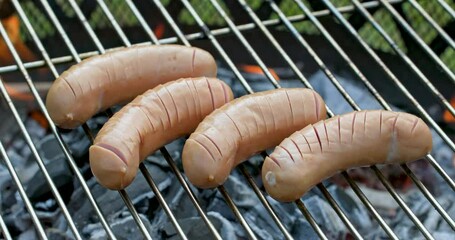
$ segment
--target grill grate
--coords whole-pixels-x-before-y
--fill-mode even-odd
[[[294,1],[303,15],[287,16],[274,0],[264,1],[279,18],[263,21],[245,0],[237,0],[241,7],[238,11],[245,11],[252,21],[241,25],[236,25],[218,0],[210,0],[211,5],[226,23],[227,27],[211,30],[188,0],[180,0],[200,29],[199,33],[185,34],[175,19],[161,1],[157,0],[152,1],[174,32],[175,36],[158,40],[151,28],[133,0],[126,0],[127,5],[148,37],[140,44],[154,44],[181,43],[190,47],[190,41],[206,38],[221,57],[248,93],[253,93],[253,89],[238,68],[219,40],[219,36],[232,35],[240,42],[274,87],[281,88],[280,84],[255,50],[253,45],[243,34],[249,30],[258,29],[272,45],[305,87],[313,88],[310,83],[269,29],[273,26],[283,26],[290,32],[301,48],[309,53],[312,58],[354,110],[362,110],[345,89],[317,52],[293,24],[302,20],[310,21],[341,57],[348,67],[365,86],[383,108],[391,111],[391,107],[340,45],[336,37],[330,34],[319,18],[331,15],[346,29],[356,42],[395,85],[405,98],[409,100],[423,119],[431,126],[450,148],[455,152],[455,144],[386,64],[381,58],[359,34],[343,14],[355,11],[359,12],[387,42],[395,53],[418,77],[422,83],[451,114],[455,116],[455,109],[404,51],[397,44],[371,14],[367,9],[380,8],[388,12],[402,28],[424,52],[427,58],[434,62],[453,84],[455,80],[455,75],[449,68],[392,5],[401,3],[401,0],[359,2],[354,0],[350,6],[338,7],[328,0],[321,1],[326,9],[312,12],[301,0]],[[23,63],[7,33],[4,25],[0,23],[0,33],[17,64],[0,67],[0,73],[5,74],[18,71],[23,75],[40,108],[49,122],[50,128],[60,146],[70,166],[86,194],[109,238],[116,238],[69,151],[58,130],[52,122],[41,99],[29,72],[34,68],[48,67],[55,78],[59,76],[57,65],[73,61],[77,63],[88,57],[104,53],[108,51],[104,46],[78,4],[76,0],[68,0],[71,8],[96,47],[96,51],[79,53],[70,37],[49,3],[44,0],[39,1],[58,35],[63,39],[65,47],[70,51],[71,55],[51,58],[49,51],[33,27],[19,0],[12,0],[13,5],[32,40],[45,60]],[[46,180],[76,239],[82,239],[81,234],[75,225],[67,207],[50,176],[2,81],[0,81],[0,91],[13,115]],[[204,212],[193,192],[167,150],[163,147],[160,151],[207,227],[216,239],[221,239],[220,234]],[[401,208],[412,221],[425,238],[433,239],[432,235],[412,211],[377,166],[370,166],[371,169]],[[44,228],[24,190],[4,146],[0,142],[0,153],[16,185],[40,237],[46,239]],[[390,238],[399,239],[349,174],[345,171],[340,174],[348,183],[356,195]],[[240,165],[238,168],[287,240],[293,238],[276,213],[244,165]],[[405,164],[400,166],[431,204],[455,232],[455,223],[451,217],[414,173]],[[181,238],[186,239],[185,233],[145,166],[141,163],[140,170]],[[320,184],[317,187],[355,238],[362,239],[361,235],[324,185]],[[127,47],[133,45],[130,40],[104,0],[96,0],[97,4],[109,21],[122,44]],[[224,186],[219,186],[218,190],[221,194],[250,239],[258,239]],[[450,48],[454,49],[454,41],[420,5],[416,0],[408,1],[438,33]],[[152,239],[150,234],[138,214],[128,194],[123,190],[118,192],[145,238]],[[294,203],[322,240],[328,238],[313,218],[301,199]],[[455,189],[455,182],[444,170],[432,155],[427,155],[426,159],[442,177],[453,191]],[[438,4],[450,14],[455,19],[454,10],[443,0],[439,0]],[[11,239],[8,229],[0,215],[0,227],[6,239]],[[89,138],[93,141],[93,131],[84,123],[83,128]],[[328,108],[329,115],[334,116],[333,112]]]

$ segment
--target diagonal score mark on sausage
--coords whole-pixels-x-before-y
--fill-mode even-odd
[[[221,82],[220,83],[220,84],[223,90],[224,97],[225,103],[228,103],[229,101],[228,93],[226,87],[226,85]]]
[[[325,119],[324,121],[323,119],[322,124],[323,124],[326,136],[326,138],[328,146],[330,146],[330,142],[328,133],[326,123]]]
[[[141,132],[138,128],[134,127],[135,130],[137,135],[139,138],[139,145],[140,145],[142,146],[144,142],[144,140],[143,136]]]
[[[189,81],[185,81],[186,85],[187,85],[188,89],[191,94],[190,94],[193,100],[194,105],[195,109],[197,109],[197,105],[194,92],[189,83],[187,82]],[[199,120],[200,118],[200,113],[199,115],[198,111],[196,111],[196,115]],[[189,116],[191,116],[190,114]]]
[[[195,63],[196,49],[193,49],[192,60],[191,67],[192,65],[192,75],[190,76],[195,77],[194,75],[195,69]]]
[[[211,159],[214,161],[212,162],[216,162],[216,160],[213,154],[205,145],[195,138],[187,140],[189,141],[191,140],[198,144],[206,150],[208,154],[209,153],[211,157]]]
[[[191,81],[194,88],[195,89],[198,101],[196,102],[198,102],[197,107],[198,112],[200,117],[202,116],[201,98],[197,87],[196,86],[195,81]]]
[[[212,110],[215,110],[215,102],[213,94],[212,87],[210,83],[206,77],[205,79],[210,93],[212,106]]]
[[[279,168],[281,168],[281,166],[279,162],[276,158],[271,155],[268,157],[277,165],[278,165]]]
[[[340,145],[342,143],[341,140],[341,122],[340,120],[341,116],[339,116],[337,117],[338,129],[339,141]]]
[[[289,95],[287,91],[285,91],[286,95],[290,110],[292,118],[292,124],[296,123],[295,122],[295,119],[293,110],[291,102]],[[318,116],[317,114],[316,118]]]
[[[167,91],[170,97],[174,107],[176,113],[177,123],[181,122],[180,121],[179,112],[174,98],[172,94],[167,87],[168,86],[163,86],[164,90]]]
[[[201,135],[205,137],[215,146],[219,153],[222,159],[223,155],[223,154],[220,149],[218,145],[219,144],[216,144],[214,140],[207,135],[206,133],[202,132]]]
[[[314,125],[311,125],[311,126],[313,129],[318,141],[320,148],[321,154],[322,152],[322,143],[320,139],[319,133],[318,132]]]
[[[273,126],[274,126],[273,130],[276,131],[277,128],[276,121],[274,113],[275,112],[271,105],[271,104],[268,97],[265,97],[265,102],[267,102],[267,104],[269,107],[270,111],[272,114]]]
[[[416,127],[418,123],[419,119],[417,117],[414,121],[413,125],[411,129],[411,136],[413,134]]]
[[[311,153],[313,153],[313,151],[309,142],[306,137],[302,132],[303,131],[299,131],[300,134],[302,135],[306,142],[308,146]]]
[[[252,98],[254,102],[256,108],[257,107],[259,109],[261,117],[265,127],[266,133],[267,135],[269,132],[268,125],[266,123],[264,112],[262,110],[260,102],[259,104],[256,98]]]
[[[235,127],[239,135],[241,140],[243,139],[242,133],[241,132],[234,120],[233,120],[227,112],[223,112],[231,121]]]
[[[355,125],[356,117],[358,112],[356,111],[355,110],[352,121],[351,134],[351,143],[353,143],[354,139]]]
[[[279,146],[278,144],[277,149],[278,147],[283,149],[289,156],[294,163],[295,163],[295,161],[292,155],[289,150],[284,147],[280,145]]]
[[[318,119],[319,117],[319,106],[318,108],[319,104],[318,97],[316,96],[316,92],[313,91],[313,93],[315,104],[315,110],[316,114],[315,118]]]
[[[66,78],[62,77],[63,82],[67,84],[70,89],[72,93],[74,98],[76,98],[77,95],[76,95],[75,91],[71,85]]]
[[[297,149],[300,155],[302,160],[304,160],[302,151],[301,150],[298,145],[293,139],[291,136],[290,138],[288,138],[295,146]]]
[[[138,104],[136,107],[138,108],[147,119],[153,131],[156,131],[156,129],[154,125],[152,120],[150,119],[149,115],[145,112],[143,108],[144,106],[142,104]]]
[[[108,144],[102,143],[97,143],[95,145],[103,148],[110,151],[119,157],[125,164],[126,165],[128,164],[126,159],[124,155],[120,150],[115,147]]]
[[[156,91],[156,95],[160,101],[162,105],[162,109],[164,109],[166,113],[169,124],[170,129],[172,126],[172,124],[170,116],[168,110],[161,97],[159,93],[157,92]],[[163,129],[165,129],[164,122],[163,124]]]
[[[395,118],[392,126],[392,130],[391,137],[388,154],[385,163],[393,161],[395,157],[397,154],[398,148],[397,135],[398,135],[396,127],[397,121],[400,115],[400,113],[398,113]]]

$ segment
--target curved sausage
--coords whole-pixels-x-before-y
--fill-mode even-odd
[[[97,113],[117,104],[130,101],[135,97],[156,86],[177,79],[187,77],[215,77],[217,69],[213,57],[207,52],[197,48],[174,45],[163,45],[159,46],[137,46],[114,51],[87,59],[65,71],[52,85],[47,96],[46,105],[52,119],[56,125],[62,128],[76,128]]]
[[[145,157],[159,148],[175,139],[193,132],[199,123],[209,113],[233,99],[233,94],[229,86],[222,81],[214,78],[208,79],[203,77],[192,79],[182,79],[159,86],[140,95],[114,115],[101,129],[89,151],[91,169],[100,184],[111,189],[122,189],[131,183],[136,175],[139,164]]]
[[[196,130],[185,143],[182,155],[183,167],[188,179],[196,186],[202,188],[216,187],[224,182],[234,167],[256,153],[276,145],[283,139],[297,130],[326,117],[325,105],[323,99],[314,91],[301,88],[278,89],[247,95],[233,101],[210,114],[201,122]]]
[[[419,118],[410,114],[379,110],[354,112],[321,121],[296,132],[281,142],[270,156],[266,158],[262,170],[262,177],[265,188],[272,198],[282,201],[292,201],[298,199],[307,191],[316,184],[340,171],[350,168],[384,163],[399,164],[418,159],[429,153],[432,147],[432,138],[428,126]]]

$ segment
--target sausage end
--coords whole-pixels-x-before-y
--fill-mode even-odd
[[[284,202],[290,202],[300,198],[300,192],[295,189],[296,185],[292,184],[283,184],[283,181],[286,176],[281,174],[293,174],[291,173],[284,173],[276,163],[270,158],[266,156],[262,169],[262,178],[264,186],[268,194],[273,198],[279,201]]]
[[[229,164],[223,164],[228,160],[221,159],[215,160],[209,152],[205,146],[194,140],[190,138],[186,142],[182,154],[183,167],[188,178],[192,184],[200,188],[206,189],[209,188],[214,188],[222,184],[227,178],[230,172]],[[217,163],[218,161],[222,161],[223,163]]]
[[[75,103],[75,99],[74,94],[69,85],[62,79],[57,79],[55,83],[51,87],[48,92],[46,99],[46,107],[48,111],[51,118],[57,126],[67,129],[73,129],[81,125],[82,123],[77,121],[74,117],[72,110]]]
[[[136,174],[138,168],[133,168],[129,167],[121,157],[113,151],[105,147],[97,145],[91,146],[89,151],[90,159],[90,165],[93,173],[99,183],[103,186],[109,189],[115,190],[119,190],[130,184],[133,180]]]
[[[208,52],[204,50],[200,49],[194,48],[193,52],[192,61],[193,77],[198,76],[212,77],[216,77],[217,73],[217,66],[215,61],[212,55]]]

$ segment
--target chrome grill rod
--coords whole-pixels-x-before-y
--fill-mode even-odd
[[[391,79],[398,81],[396,77],[387,67],[380,59],[376,54],[360,37],[355,31],[355,30],[343,17],[329,1],[325,0],[323,1],[331,11],[333,11],[334,15],[348,30],[359,42],[362,46],[376,61],[381,67],[386,74],[388,74]],[[428,190],[409,168],[406,164],[402,164],[401,167],[405,172],[413,181],[429,201],[435,208],[450,226],[455,230],[455,224],[453,220],[441,206],[434,197],[430,194]],[[387,103],[384,107],[388,110],[391,110],[390,106]],[[354,0],[355,4],[358,1]]]
[[[432,18],[416,0],[409,0],[409,2],[425,19],[438,33],[444,40],[452,49],[455,49],[455,43],[453,40],[441,26]]]
[[[10,233],[4,221],[2,216],[0,216],[0,228],[1,232],[0,233],[3,235],[4,239],[8,240],[12,240],[11,234]],[[0,149],[2,148],[0,144]]]
[[[74,160],[72,156],[69,152],[68,148],[61,137],[55,125],[51,119],[43,103],[39,97],[39,95],[35,95],[41,110],[45,116],[53,133],[62,149],[65,156],[68,161],[70,166],[80,183],[82,188],[86,194],[96,213],[99,219],[101,224],[106,231],[107,235],[112,239],[116,239],[112,232],[103,214],[95,200],[87,185]],[[58,73],[54,65],[51,61],[49,55],[45,49],[41,41],[32,26],[28,18],[17,0],[13,0],[12,2],[15,8],[26,28],[40,52],[48,66],[54,77],[58,77]],[[31,89],[35,87],[32,81],[30,81],[29,86]]]
[[[448,137],[431,117],[425,110],[417,101],[406,88],[391,71],[387,67],[383,62],[382,65],[380,59],[373,51],[359,36],[353,29],[349,27],[351,25],[346,25],[351,33],[361,44],[370,55],[375,59],[382,69],[397,86],[402,93],[410,100],[417,109],[422,116],[435,130],[454,152],[455,150],[455,145],[452,140]],[[444,179],[455,192],[455,183],[434,159],[431,155],[427,155],[427,158],[433,166],[437,171]],[[354,3],[359,10],[363,16],[367,18],[377,31],[380,31],[384,33],[384,37],[390,38],[371,16],[359,3],[357,0],[355,0]],[[334,11],[335,15],[340,17],[340,21],[344,21],[342,17]]]
[[[18,112],[5,89],[3,93],[5,97],[9,99],[9,107],[12,112],[15,119],[18,124],[22,134],[34,157],[39,167],[43,174],[45,179],[48,184],[53,195],[57,203],[60,207],[65,218],[73,234],[76,239],[82,239],[63,200],[57,188],[45,166],[44,162],[38,152],[35,145],[32,140],[20,117]],[[27,82],[31,82],[30,77],[23,66],[23,64],[8,35],[2,23],[0,21],[0,32],[6,44],[14,59],[18,65],[22,72]],[[38,92],[32,88],[31,90],[36,96],[39,96]],[[38,97],[37,99],[39,103],[40,98]]]
[[[51,62],[54,64],[61,64],[70,62],[74,60],[72,56],[68,55],[59,57],[51,58]],[[46,65],[46,62],[42,60],[35,61],[24,63],[24,65],[27,69],[38,68]],[[230,33],[230,29],[227,27],[211,30],[214,36],[221,36],[226,35]],[[19,70],[18,65],[0,66],[0,73],[13,72]],[[185,35],[185,38],[189,40],[196,40],[204,37],[206,33],[202,32],[198,32],[196,33],[192,33]],[[247,24],[238,25],[238,29],[241,31],[247,31],[252,30],[256,28],[255,24],[251,23],[245,23]],[[158,40],[162,44],[167,44],[176,43],[180,40],[176,37],[171,37],[162,39]],[[83,59],[100,54],[98,51],[91,51],[89,52],[80,53],[78,57],[81,59]],[[271,19],[262,21],[265,26],[276,26],[282,23],[277,19]],[[292,22],[299,22],[305,20],[305,16],[301,15],[288,16],[288,20]],[[366,8],[369,9],[378,7],[380,5],[376,0],[371,2],[366,2],[361,4]],[[330,10],[321,10],[313,12],[313,16],[320,17],[326,16],[330,14]],[[338,8],[340,12],[345,13],[351,12],[355,10],[354,6],[349,5],[342,7]],[[390,3],[395,4],[403,2],[403,0],[390,0]],[[149,42],[143,42],[134,45],[145,45],[150,44]],[[118,49],[120,47],[115,47],[107,51]]]
[[[41,0],[41,2],[47,14],[50,18],[52,23],[57,30],[60,36],[61,36],[74,59],[77,63],[82,62],[74,46],[67,35],[60,22],[55,15],[53,11],[47,1]],[[120,193],[122,199],[125,203],[129,210],[133,218],[137,223],[140,230],[144,237],[148,239],[152,239],[146,228],[144,224],[140,218],[131,200],[124,190],[118,192]],[[91,131],[85,122],[82,126],[84,130],[89,137],[93,143],[93,137]]]
[[[285,60],[294,72],[303,83],[304,81],[304,85],[312,89],[312,87],[308,81],[303,75],[298,68],[287,54],[281,47],[277,41],[273,36],[261,22],[260,20],[244,0],[239,0],[240,3],[264,34],[274,46],[276,49]],[[372,205],[352,179],[345,171],[343,176],[350,185],[353,186],[353,190],[363,203],[373,215],[375,219],[379,222],[381,226],[390,238],[396,239],[397,237]],[[329,116],[333,116],[333,114],[329,108]],[[332,75],[327,68],[326,70],[330,76],[334,76]]]
[[[425,42],[413,29],[406,21],[387,1],[383,0],[379,0],[381,3],[388,11],[392,16],[402,27],[418,44],[425,52],[443,71],[454,84],[455,82],[455,75],[441,60]],[[455,111],[452,107],[451,111],[452,115],[455,115]]]
[[[32,221],[36,229],[38,237],[41,239],[48,239],[45,233],[45,231],[34,209],[30,200],[26,194],[25,190],[10,159],[7,154],[6,150],[0,141],[0,155],[4,162],[11,176],[24,203],[25,207],[29,213]],[[6,94],[7,92],[3,80],[0,76],[0,90],[8,104],[12,104],[10,97]],[[3,220],[3,218],[0,223],[4,233],[4,238],[11,239],[10,233],[9,233]]]

